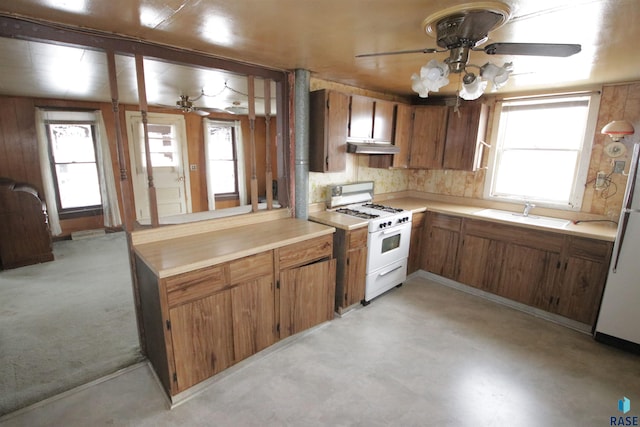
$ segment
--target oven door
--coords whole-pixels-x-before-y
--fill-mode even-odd
[[[390,228],[369,233],[368,240],[367,272],[368,274],[386,266],[408,257],[410,241],[411,227],[411,223],[407,223]]]

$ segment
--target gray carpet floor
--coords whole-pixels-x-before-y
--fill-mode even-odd
[[[103,376],[142,360],[137,332],[125,233],[119,232],[81,240],[54,242],[54,261],[0,272],[0,385],[0,415],[28,405]]]

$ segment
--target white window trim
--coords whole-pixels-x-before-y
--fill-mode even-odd
[[[600,103],[601,91],[597,90],[592,92],[580,94],[562,94],[552,95],[548,97],[556,97],[589,96],[589,108],[583,142],[578,161],[578,165],[573,183],[571,199],[569,205],[543,202],[532,200],[540,207],[576,211],[581,210],[585,191],[585,186],[587,179],[595,134]],[[504,99],[496,102],[491,131],[490,150],[486,176],[484,186],[484,199],[494,201],[521,204],[525,202],[524,198],[495,196],[491,195],[495,177],[495,168],[498,152],[497,148],[498,143],[500,119],[503,103],[511,99]],[[530,97],[531,100],[548,98],[544,97]]]

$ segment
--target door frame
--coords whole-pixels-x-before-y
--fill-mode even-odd
[[[192,203],[188,153],[188,147],[186,131],[186,125],[184,116],[180,114],[175,114],[147,112],[147,123],[171,125],[176,127],[176,134],[180,141],[179,145],[181,164],[183,171],[183,180],[186,210],[186,213],[192,213]],[[142,123],[142,113],[139,111],[125,111],[125,115],[132,182],[132,186],[134,199],[134,207],[136,214],[136,220],[141,220],[138,217],[138,210],[135,205],[136,195],[138,169],[141,164],[141,153],[137,147],[134,128],[138,123]],[[148,187],[148,183],[145,178],[146,189]]]

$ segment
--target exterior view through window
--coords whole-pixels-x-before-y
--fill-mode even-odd
[[[235,133],[233,123],[212,122],[208,125],[207,132],[207,174],[209,191],[213,193],[217,199],[224,198],[238,198],[238,184],[237,155]]]
[[[498,103],[497,110],[498,124],[497,135],[492,143],[492,154],[485,193],[488,198],[519,202],[532,201],[544,206],[568,209],[580,209],[588,167],[589,153],[591,149],[599,98],[597,94],[588,96],[558,97],[534,100],[506,101]]]
[[[50,122],[46,124],[50,145],[50,154],[57,192],[58,206],[60,213],[79,211],[100,208],[102,203],[96,160],[94,130],[93,123],[74,123]]]

